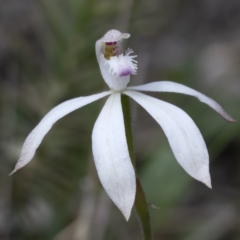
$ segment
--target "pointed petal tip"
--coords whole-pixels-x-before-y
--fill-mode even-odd
[[[130,204],[128,204],[124,206],[121,208],[119,208],[123,215],[127,222],[128,220],[129,222],[129,218],[130,219],[133,206],[134,206],[135,199],[134,197],[134,201]]]
[[[201,182],[209,188],[212,189],[211,177],[209,172],[207,171],[208,172],[202,175],[201,176],[201,177],[197,179],[197,180]]]
[[[10,177],[12,175],[20,169],[15,168],[9,175]]]
[[[237,120],[236,120],[232,118],[229,120],[228,121],[233,123],[237,123]]]
[[[131,210],[129,211],[122,212],[127,222],[128,220],[129,222],[129,219],[131,215]]]
[[[211,178],[209,173],[207,176],[206,176],[201,180],[199,180],[209,188],[212,189]]]
[[[222,117],[227,121],[233,123],[238,123],[236,122],[238,121],[233,118],[223,110],[224,114],[221,114]]]
[[[206,182],[208,183],[204,183],[208,188],[212,189],[212,185],[211,182]]]

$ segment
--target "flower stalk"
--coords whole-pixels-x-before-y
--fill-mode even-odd
[[[142,229],[144,235],[144,239],[147,240],[152,240],[151,228],[150,219],[147,201],[146,200],[145,194],[140,182],[137,176],[136,177],[136,194],[135,201],[134,205],[140,220]],[[124,121],[126,136],[129,153],[129,154],[136,173],[136,165],[134,149],[133,137],[132,130],[132,126],[131,109],[130,100],[128,96],[122,94],[121,97],[122,108]]]
[[[124,121],[125,129],[126,136],[129,153],[131,160],[135,170],[136,170],[136,165],[134,149],[133,138],[132,129],[132,125],[131,110],[130,101],[129,97],[123,94],[122,93],[121,98],[122,108]]]

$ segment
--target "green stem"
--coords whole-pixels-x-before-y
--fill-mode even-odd
[[[148,209],[148,205],[146,199],[145,194],[142,187],[140,182],[138,178],[136,179],[137,183],[137,188],[135,202],[135,207],[141,222],[145,239],[146,240],[152,240],[151,226],[150,222],[150,218]]]
[[[125,95],[121,95],[122,108],[123,112],[124,121],[125,127],[126,136],[128,147],[129,153],[132,163],[135,169],[136,166],[134,150],[133,140],[132,129],[131,114],[131,110],[130,101],[129,97]]]
[[[147,240],[152,240],[151,228],[149,215],[148,206],[144,192],[140,182],[138,178],[136,176],[136,189],[135,208],[140,219],[141,224],[144,235],[144,239]],[[128,96],[124,95],[122,95],[121,99],[125,128],[126,136],[128,147],[130,157],[133,165],[136,170],[136,164],[134,150],[133,137],[132,132],[131,111],[130,100]]]

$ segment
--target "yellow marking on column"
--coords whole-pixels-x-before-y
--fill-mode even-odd
[[[109,60],[110,58],[111,57],[116,55],[116,42],[106,42],[105,45],[105,50],[104,55],[105,59]]]

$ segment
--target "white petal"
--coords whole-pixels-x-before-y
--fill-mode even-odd
[[[209,171],[209,158],[207,149],[205,143],[201,134],[199,130],[193,121],[184,111],[177,107],[173,105],[138,92],[130,91],[125,91],[124,93],[132,98],[142,106],[161,126],[167,137],[176,159],[186,172],[194,178],[204,183],[209,187],[211,187],[211,183]]]
[[[121,94],[116,92],[109,97],[98,118],[95,124],[92,135],[93,153],[97,170],[100,180],[108,195],[121,211],[127,220],[128,220],[134,203],[136,191],[136,182],[134,169],[130,159],[126,138],[121,102]]]
[[[48,132],[51,128],[53,124],[61,118],[73,111],[83,106],[95,101],[108,95],[111,94],[111,91],[107,91],[109,92],[105,92],[85,97],[80,97],[69,100],[62,103],[51,110],[40,122],[32,131],[28,136],[25,141],[22,148],[20,155],[20,157],[15,167],[15,168],[11,174],[12,174],[24,166],[29,162],[30,162],[34,155],[37,148],[38,148],[44,137]]]
[[[230,115],[225,112],[225,111],[217,102],[201,93],[184,85],[169,81],[160,81],[158,82],[154,82],[138,86],[129,87],[128,89],[131,90],[145,91],[160,92],[171,92],[184,94],[189,95],[195,97],[200,101],[206,104],[221,115],[225,120],[232,122],[237,122]]]

